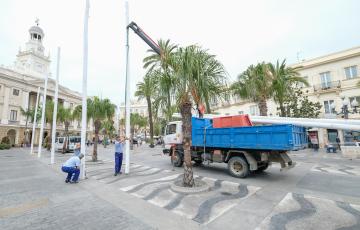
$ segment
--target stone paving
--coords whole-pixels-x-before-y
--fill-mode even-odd
[[[267,216],[257,229],[258,230],[275,230],[288,229],[286,230],[298,229],[331,230],[339,229],[356,230],[360,229],[360,205],[356,205],[343,202],[329,200],[327,199],[321,199],[307,195],[292,193],[288,193],[280,203],[275,208],[268,217]]]
[[[139,219],[116,207],[76,185],[64,184],[64,175],[56,173],[48,167],[27,154],[19,153],[10,150],[0,152],[0,229],[65,229],[151,229],[151,227],[145,224]]]
[[[130,174],[114,177],[113,148],[102,149],[100,146],[98,163],[87,160],[87,180],[80,181],[79,185],[65,185],[63,181],[65,176],[60,170],[61,163],[68,159],[71,154],[56,154],[55,165],[49,165],[50,157],[46,150],[40,159],[29,155],[27,150],[17,149],[16,154],[0,151],[0,229],[30,229],[47,228],[62,229],[74,227],[66,224],[73,221],[75,229],[152,229],[195,229],[256,229],[260,230],[271,229],[359,229],[360,197],[360,161],[350,161],[342,158],[337,154],[330,155],[322,153],[301,151],[290,154],[297,163],[294,168],[286,172],[280,172],[279,164],[273,164],[266,172],[252,175],[245,179],[233,178],[226,173],[226,164],[217,164],[194,167],[194,176],[212,186],[210,192],[189,195],[179,194],[170,190],[170,184],[181,177],[182,168],[172,168],[168,157],[160,154],[161,148],[150,149],[143,146],[132,151],[130,170]],[[79,221],[84,216],[88,222]]]

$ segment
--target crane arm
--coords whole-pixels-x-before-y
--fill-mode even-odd
[[[153,50],[159,55],[161,55],[161,50],[157,43],[152,40],[135,22],[131,22],[127,27],[127,29],[130,28],[144,41],[150,46],[152,50]]]

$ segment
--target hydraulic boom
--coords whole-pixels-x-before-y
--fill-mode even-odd
[[[127,27],[127,28],[131,28],[137,35],[151,47],[151,49],[155,51],[158,55],[161,55],[161,50],[157,43],[152,40],[135,22],[131,22]]]

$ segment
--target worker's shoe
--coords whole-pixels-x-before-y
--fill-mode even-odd
[[[66,178],[65,183],[69,183],[70,181],[71,180],[67,179]]]
[[[117,176],[118,174],[119,173],[115,173],[114,176]]]

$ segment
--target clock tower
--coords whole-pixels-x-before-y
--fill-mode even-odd
[[[43,30],[39,26],[39,22],[38,18],[35,22],[37,24],[29,29],[29,39],[23,51],[20,49],[17,55],[17,58],[15,62],[15,69],[20,72],[24,74],[30,75],[43,78],[47,74],[49,74],[50,68],[50,57],[44,55],[44,47],[42,43],[44,38],[44,34]]]

